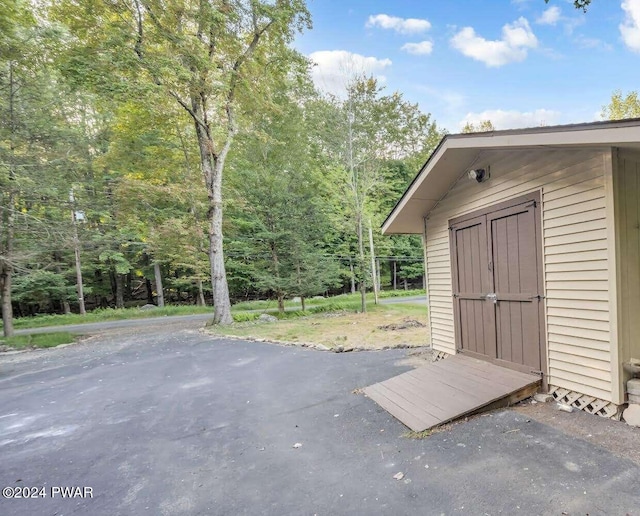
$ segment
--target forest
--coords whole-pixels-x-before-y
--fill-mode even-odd
[[[382,237],[379,226],[444,133],[431,116],[357,69],[347,69],[344,96],[334,96],[316,89],[310,77],[312,64],[291,45],[297,32],[311,28],[310,14],[302,0],[249,0],[201,2],[188,0],[63,0],[54,3],[3,0],[0,27],[0,279],[4,334],[11,335],[13,318],[43,313],[83,312],[98,307],[119,307],[163,303],[213,305],[215,323],[229,323],[231,302],[263,298],[283,300],[370,289],[375,268],[390,289],[422,284],[422,252],[419,236]],[[373,259],[369,239],[370,230],[375,248]]]

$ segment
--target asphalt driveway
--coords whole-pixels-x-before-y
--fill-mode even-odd
[[[355,389],[403,372],[407,367],[396,365],[406,351],[335,354],[300,348],[210,338],[199,333],[193,320],[143,328],[114,330],[67,348],[0,356],[0,487],[37,487],[39,496],[31,499],[0,499],[0,515],[90,515],[335,514],[639,514],[640,501],[640,468],[632,462],[510,410],[491,413],[420,440],[405,438],[406,428]],[[62,498],[59,487],[89,487],[74,498]]]

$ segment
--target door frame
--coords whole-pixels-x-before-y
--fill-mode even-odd
[[[453,218],[448,220],[450,258],[452,281],[452,297],[453,295],[453,287],[458,284],[457,257],[452,236],[454,227],[460,224],[486,215],[505,210],[529,203],[533,203],[536,208],[534,215],[534,226],[538,287],[541,298],[538,304],[539,332],[540,338],[540,354],[543,389],[546,390],[548,385],[548,359],[545,318],[546,310],[544,283],[544,259],[542,233],[542,216],[541,189],[477,210]],[[501,366],[528,373],[532,372],[530,367],[500,359],[461,349],[460,310],[455,298],[453,303],[454,325],[454,333],[456,352],[494,363]],[[492,246],[488,238],[487,247]]]

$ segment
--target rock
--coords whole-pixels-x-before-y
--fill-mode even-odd
[[[554,399],[552,395],[547,393],[537,393],[535,394],[534,395],[534,400],[541,403],[548,403],[554,401]]]
[[[378,329],[390,331],[402,330],[403,329],[420,327],[424,327],[426,325],[416,320],[410,319],[406,319],[401,323],[394,323],[382,326],[378,326]]]
[[[0,346],[0,352],[4,352],[11,351],[14,349],[9,346],[2,344]]]
[[[556,407],[558,410],[570,413],[573,412],[574,408],[569,405],[562,403],[557,403]]]
[[[258,318],[259,321],[262,322],[276,322],[278,321],[277,317],[267,314],[261,314]]]
[[[640,396],[640,379],[630,379],[627,383],[627,391],[630,395],[639,396]]]
[[[302,444],[298,442],[297,444],[296,442],[293,446],[294,449],[301,448],[302,446]]]
[[[623,417],[628,425],[636,427],[640,427],[640,405],[635,404],[631,404],[623,413]]]
[[[139,306],[139,310],[149,310],[156,309],[157,307],[156,305],[150,304],[146,304],[140,307]]]
[[[628,400],[630,404],[640,404],[640,395],[636,395],[630,394],[628,396]],[[2,350],[0,346],[0,351]]]
[[[334,352],[339,353],[340,353],[344,351],[344,347],[341,345],[339,345],[334,348]]]
[[[398,472],[392,477],[397,480],[402,480],[404,477],[404,473],[400,472]]]
[[[315,349],[323,351],[330,351],[330,348],[322,344],[316,344],[314,345]]]

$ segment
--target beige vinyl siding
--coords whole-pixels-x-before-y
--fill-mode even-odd
[[[616,228],[619,248],[618,271],[618,337],[620,345],[620,361],[625,362],[632,358],[640,359],[640,155],[636,155],[620,152],[614,174],[614,195],[617,221]]]
[[[608,151],[576,149],[562,150],[533,149],[509,151],[487,151],[480,153],[472,168],[490,168],[490,180],[481,184],[466,179],[465,171],[461,169],[459,180],[431,212],[426,222],[426,250],[432,342],[435,349],[455,354],[453,310],[448,226],[451,219],[536,190],[542,190],[542,219],[543,237],[549,384],[565,388],[611,401],[610,330],[608,281],[608,252],[607,211],[604,181],[603,157]]]

